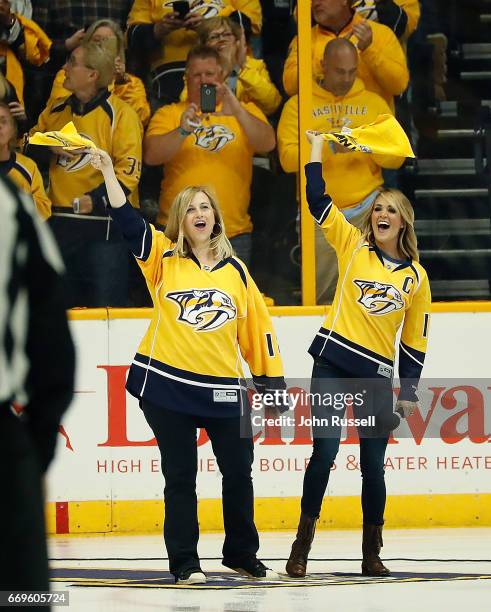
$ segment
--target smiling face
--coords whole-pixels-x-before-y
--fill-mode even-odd
[[[237,41],[231,29],[225,26],[221,26],[210,32],[206,41],[206,45],[216,48],[219,53],[227,55],[231,50],[235,51]]]
[[[396,206],[385,198],[382,193],[376,199],[372,209],[371,218],[371,224],[376,245],[389,255],[401,258],[401,254],[398,251],[398,240],[400,232],[405,225],[400,212]]]
[[[184,235],[191,247],[195,247],[209,242],[215,223],[215,214],[210,200],[206,194],[202,192],[197,192],[187,207],[182,226]]]

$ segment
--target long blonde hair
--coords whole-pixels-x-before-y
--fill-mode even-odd
[[[383,199],[386,202],[393,205],[400,214],[405,226],[400,230],[398,238],[398,251],[405,257],[410,257],[412,260],[419,261],[419,253],[417,245],[417,239],[414,227],[414,210],[411,203],[408,199],[401,191],[390,188],[382,188],[373,202],[361,224],[362,240],[374,245],[375,241],[371,219],[373,209],[379,199]]]
[[[174,251],[181,257],[189,257],[193,251],[184,234],[183,226],[185,217],[189,206],[195,196],[199,193],[203,193],[208,197],[215,216],[215,224],[210,239],[210,248],[217,259],[221,260],[234,255],[233,249],[225,233],[225,228],[222,215],[215,195],[209,187],[203,186],[191,186],[182,190],[175,198],[170,209],[169,214],[168,222],[165,230],[165,234],[175,245]]]

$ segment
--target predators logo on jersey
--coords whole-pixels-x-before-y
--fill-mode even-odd
[[[351,8],[355,10],[366,19],[377,20],[378,17],[376,7],[376,0],[354,0],[352,3]]]
[[[398,289],[392,285],[373,281],[353,279],[353,282],[357,285],[360,290],[361,294],[358,301],[371,315],[384,315],[393,311],[402,309],[404,306],[404,301]]]
[[[65,157],[60,154],[57,158],[56,164],[61,167],[67,172],[76,172],[80,170],[86,166],[90,163],[90,154],[86,153],[82,153],[71,157]],[[85,133],[81,132],[78,134],[88,141],[93,142],[93,139]]]
[[[193,130],[196,138],[196,145],[202,147],[202,148],[212,152],[219,152],[226,144],[234,139],[234,134],[230,129],[222,125],[213,125],[209,126],[203,126]]]
[[[208,0],[207,2],[204,0],[192,0],[188,3],[190,4],[190,8],[189,12],[195,14],[200,14],[205,18],[209,18],[217,16],[224,7],[224,3],[220,0]],[[163,2],[163,7],[173,10],[173,0]]]
[[[179,305],[180,311],[177,321],[182,321],[194,327],[195,331],[209,331],[214,330],[220,327],[230,319],[234,319],[237,313],[236,308],[229,296],[223,292],[217,289],[190,289],[183,291],[176,291],[167,293],[166,298],[174,301]]]

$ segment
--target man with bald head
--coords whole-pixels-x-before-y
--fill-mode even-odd
[[[408,84],[409,76],[405,54],[397,38],[389,27],[373,21],[367,21],[352,9],[353,0],[312,0],[312,13],[316,24],[312,29],[312,69],[314,79],[319,82],[324,78],[323,65],[323,53],[327,43],[338,38],[348,39],[355,44],[359,58],[358,76],[363,80],[367,89],[382,96],[390,107],[394,108],[393,98],[403,92]],[[284,65],[283,82],[285,90],[290,96],[298,92],[298,64],[297,53],[298,37],[295,37],[290,46],[289,53]]]
[[[313,83],[311,128],[320,132],[339,131],[344,127],[354,128],[373,122],[378,115],[391,113],[387,103],[377,94],[367,91],[363,82],[358,76],[359,56],[354,45],[346,39],[336,38],[326,45],[321,62],[323,74],[320,84]],[[333,201],[351,223],[358,227],[383,183],[382,168],[400,168],[405,158],[346,151],[344,147],[333,143],[333,148],[324,147],[323,175]],[[298,95],[294,95],[284,106],[278,128],[278,146],[281,165],[286,172],[299,172],[298,101]],[[317,303],[329,303],[333,297],[338,275],[336,253],[326,241],[321,231],[316,226],[316,271]]]

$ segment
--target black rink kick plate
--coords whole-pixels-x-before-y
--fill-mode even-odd
[[[204,590],[223,589],[277,588],[353,585],[358,585],[380,583],[402,583],[440,581],[475,580],[491,580],[491,574],[435,572],[431,573],[419,572],[393,572],[391,576],[378,578],[362,576],[361,574],[337,572],[329,573],[310,573],[303,579],[293,579],[281,573],[279,579],[271,581],[252,579],[228,572],[206,572],[207,583],[198,585],[175,585],[173,576],[164,571],[156,570],[93,568],[52,568],[50,572],[51,581],[65,583],[71,586],[90,587],[160,588]]]

